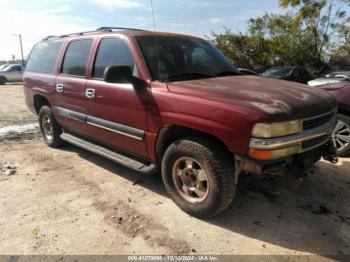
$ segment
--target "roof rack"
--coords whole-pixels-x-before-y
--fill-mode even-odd
[[[148,30],[140,29],[133,28],[119,27],[100,27],[95,30],[97,31],[108,31],[110,32],[114,30],[127,30],[142,31],[146,31]]]
[[[108,32],[112,32],[115,30],[128,30],[143,31],[147,31],[145,30],[132,28],[120,27],[100,27],[95,30],[79,32],[75,33],[66,34],[58,36],[52,35],[46,37],[42,40],[47,40],[56,38],[57,39],[66,37],[83,35],[90,34]]]

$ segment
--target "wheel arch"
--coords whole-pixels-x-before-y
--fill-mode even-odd
[[[174,142],[182,138],[199,137],[203,137],[209,139],[213,141],[219,145],[230,155],[230,151],[226,145],[223,140],[222,140],[216,136],[206,132],[201,131],[197,129],[187,127],[179,125],[168,125],[162,128],[161,128],[158,134],[156,142],[156,146],[155,150],[157,161],[160,162],[167,148]]]
[[[350,106],[347,106],[340,104],[338,106],[338,114],[342,114],[347,116],[350,117]]]
[[[39,114],[40,108],[45,105],[51,107],[51,105],[49,101],[45,96],[37,94],[36,93],[33,97],[34,107],[37,114]]]
[[[6,76],[2,75],[0,75],[0,80],[1,78],[5,80],[6,83],[8,81]]]

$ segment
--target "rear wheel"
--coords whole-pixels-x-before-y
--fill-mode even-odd
[[[342,114],[338,114],[338,117],[336,126],[333,132],[333,140],[335,144],[337,150],[337,154],[340,156],[345,156],[349,154],[350,152],[350,118],[347,116]]]
[[[54,117],[50,107],[46,106],[42,106],[39,111],[39,124],[41,132],[46,143],[48,146],[56,148],[62,146],[64,142],[60,137],[62,133],[62,129],[58,123],[56,121]]]
[[[203,218],[212,217],[220,213],[226,209],[232,201],[234,197],[236,188],[234,168],[234,164],[231,156],[226,150],[209,140],[203,139],[183,139],[175,142],[169,146],[164,155],[162,162],[162,177],[167,192],[178,206],[187,213],[194,216]]]

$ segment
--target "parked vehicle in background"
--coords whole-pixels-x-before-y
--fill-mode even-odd
[[[1,65],[0,66],[0,71],[4,70],[6,67],[10,65],[11,64],[3,64]]]
[[[257,76],[258,74],[252,70],[243,68],[238,68],[237,70],[244,75],[253,75]]]
[[[101,28],[93,32],[84,32],[56,37],[48,37],[36,45],[29,56],[24,77],[24,90],[28,107],[39,116],[39,124],[45,142],[52,147],[59,147],[66,141],[143,173],[150,173],[160,170],[166,191],[180,208],[191,215],[199,217],[210,217],[218,214],[227,208],[234,197],[239,175],[249,171],[261,175],[278,172],[299,176],[322,157],[330,161],[336,161],[331,135],[336,119],[336,99],[323,90],[316,90],[294,83],[277,81],[273,79],[244,76],[236,70],[232,63],[207,41],[198,37],[133,29]]]
[[[24,69],[23,65],[19,64],[11,64],[1,71],[0,72],[0,85],[2,85],[9,82],[21,82],[23,78],[23,73]]]
[[[262,73],[262,76],[267,77],[284,80],[302,83],[306,84],[310,79],[311,81],[311,76],[308,72],[304,67],[273,67],[269,69]]]
[[[332,136],[336,146],[338,155],[341,156],[346,156],[350,154],[350,83],[335,83],[337,84],[332,84],[317,86],[317,87],[327,91],[336,97],[338,104],[338,108],[337,123]]]
[[[308,83],[309,86],[315,86],[327,84],[337,83],[346,82],[350,82],[350,71],[344,71],[342,72],[334,72],[328,73],[323,76],[310,81]]]

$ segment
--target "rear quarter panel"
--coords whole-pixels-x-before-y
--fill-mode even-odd
[[[51,74],[39,73],[30,72],[26,71],[23,78],[23,85],[25,97],[25,101],[28,107],[32,112],[36,113],[33,100],[35,95],[42,95],[48,100],[51,105],[54,101],[54,93],[55,75]]]

